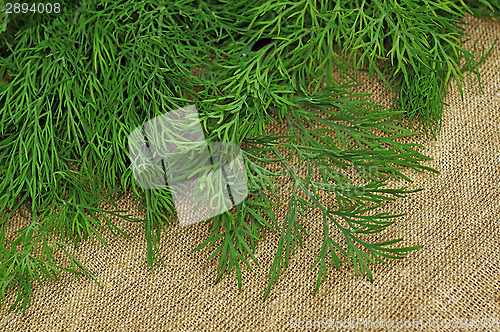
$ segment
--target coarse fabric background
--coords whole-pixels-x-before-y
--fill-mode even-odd
[[[360,318],[367,324],[358,326],[357,330],[394,330],[386,325],[400,321],[416,321],[414,326],[402,330],[460,330],[456,323],[479,319],[500,319],[500,42],[480,66],[482,93],[476,76],[465,74],[463,101],[455,82],[449,88],[443,115],[443,125],[437,141],[423,135],[408,137],[407,141],[423,144],[418,151],[434,159],[423,163],[438,170],[440,174],[405,171],[414,182],[392,181],[389,186],[424,190],[390,202],[381,210],[391,214],[408,213],[384,232],[370,236],[370,240],[406,239],[399,246],[424,245],[422,249],[410,252],[406,257],[373,267],[374,283],[366,277],[356,278],[352,267],[342,264],[340,271],[330,269],[327,278],[313,297],[317,269],[309,269],[322,243],[321,213],[315,210],[300,219],[310,236],[291,259],[290,264],[266,300],[262,301],[268,282],[267,274],[272,263],[279,234],[271,234],[259,243],[255,256],[260,263],[249,262],[253,270],[243,269],[243,292],[238,291],[235,270],[216,284],[217,260],[207,260],[211,250],[192,251],[209,235],[209,225],[202,223],[187,227],[169,226],[159,248],[167,266],[156,266],[152,272],[146,262],[146,244],[143,225],[114,220],[131,238],[104,233],[108,246],[90,241],[83,242],[78,250],[68,247],[71,254],[93,272],[102,289],[95,282],[63,273],[59,282],[34,286],[32,302],[25,315],[7,310],[14,300],[14,292],[0,309],[0,331],[294,331],[299,324],[307,330],[334,330],[334,328],[318,328],[318,322],[357,322]],[[467,33],[472,37],[465,45],[472,51],[474,43],[489,49],[500,33],[500,22],[468,17]],[[378,103],[389,106],[393,96],[383,92],[383,85],[360,73],[361,91],[371,93]],[[144,214],[127,194],[118,199],[118,210],[128,210],[134,217],[143,218]],[[26,223],[17,213],[10,224],[11,232]],[[279,225],[285,213],[286,193],[279,209],[275,211]],[[316,326],[307,329],[307,321]]]

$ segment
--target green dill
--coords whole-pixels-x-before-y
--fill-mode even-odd
[[[174,109],[195,103],[208,141],[232,142],[242,147],[250,195],[235,208],[209,220],[212,229],[198,249],[206,247],[214,249],[209,259],[219,259],[217,280],[235,268],[239,289],[242,285],[242,266],[250,268],[258,242],[269,232],[279,233],[278,247],[269,274],[266,298],[293,255],[309,235],[298,217],[310,209],[321,210],[324,240],[311,267],[319,269],[315,292],[327,275],[328,265],[339,268],[344,258],[357,274],[372,276],[369,264],[402,257],[419,246],[393,248],[401,239],[372,243],[359,235],[384,231],[399,215],[367,213],[415,190],[384,188],[390,178],[410,180],[402,169],[437,172],[421,163],[429,158],[417,152],[417,144],[399,143],[399,138],[419,134],[399,122],[402,117],[419,120],[418,130],[436,136],[440,129],[444,93],[452,80],[461,88],[463,72],[477,73],[477,67],[489,53],[483,50],[480,57],[462,47],[466,35],[462,22],[468,12],[486,19],[498,17],[499,1],[446,1],[333,1],[311,0],[132,1],[84,0],[64,2],[59,14],[0,14],[0,209],[0,299],[17,290],[17,297],[10,309],[25,309],[29,307],[33,283],[56,279],[61,270],[94,279],[94,275],[72,257],[65,248],[87,239],[103,241],[101,233],[107,231],[128,236],[108,218],[115,215],[131,222],[143,222],[147,245],[147,262],[151,268],[163,262],[157,245],[166,228],[177,218],[169,190],[146,190],[135,184],[127,148],[127,136],[146,121]],[[366,95],[352,92],[360,69],[381,80],[394,94],[394,105],[387,109],[376,104]],[[130,190],[146,212],[144,220],[134,219],[125,211],[99,209],[100,203],[115,203],[115,198]],[[277,220],[273,212],[280,194],[276,181],[281,177],[290,177],[290,195],[284,220]],[[13,213],[19,211],[29,225],[8,237],[6,231]],[[69,257],[71,269],[54,260],[53,251],[60,250]],[[269,124],[277,120],[289,130],[282,136],[269,131]],[[323,191],[335,199],[336,205],[326,206],[318,199]],[[357,183],[346,176],[348,168],[354,169],[364,181]],[[345,246],[334,241],[333,232],[344,236]],[[332,73],[335,67],[347,82],[339,82]],[[269,165],[279,165],[281,172],[270,172]]]

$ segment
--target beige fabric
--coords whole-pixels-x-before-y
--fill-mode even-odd
[[[456,319],[500,319],[500,232],[499,228],[500,156],[500,42],[480,68],[484,94],[479,90],[477,77],[465,77],[463,102],[454,83],[450,89],[443,117],[443,127],[437,142],[421,136],[410,139],[423,144],[419,151],[435,159],[426,164],[439,170],[442,174],[405,172],[415,180],[408,187],[426,189],[388,203],[383,210],[390,213],[408,213],[386,231],[370,238],[376,241],[404,237],[404,245],[424,244],[424,248],[409,254],[406,258],[373,267],[375,281],[371,284],[367,278],[356,278],[352,267],[342,266],[340,271],[331,270],[316,295],[312,297],[317,271],[309,269],[321,244],[322,232],[320,214],[314,212],[301,219],[311,236],[295,256],[266,301],[261,302],[268,282],[267,275],[274,256],[278,235],[270,235],[260,243],[256,252],[260,265],[252,264],[252,271],[243,270],[243,292],[238,292],[235,271],[215,285],[217,260],[207,261],[210,250],[190,251],[206,239],[210,226],[169,227],[160,247],[168,267],[157,267],[151,273],[146,262],[146,245],[142,225],[116,221],[132,238],[106,236],[109,246],[87,241],[73,255],[92,271],[103,288],[88,280],[79,280],[64,273],[60,282],[35,287],[32,304],[24,317],[19,313],[8,313],[6,309],[13,297],[0,310],[0,331],[265,331],[294,330],[289,321],[301,322],[307,328],[306,321],[316,322],[326,320],[355,322],[359,319],[380,323],[403,321],[422,321],[421,325],[401,330],[429,330],[436,325],[447,330],[455,330]],[[472,50],[474,41],[489,48],[496,36],[500,36],[500,23],[472,19],[467,29],[473,38],[467,45]],[[383,85],[367,82],[360,90],[378,94],[377,101],[388,105],[387,95],[379,95]],[[119,208],[129,210],[137,217],[144,217],[131,200],[126,197],[119,199]],[[360,330],[369,330],[369,324],[358,326]],[[282,221],[283,208],[275,212]],[[405,182],[393,182],[394,187],[404,186]]]

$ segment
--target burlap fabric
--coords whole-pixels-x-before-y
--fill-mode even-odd
[[[343,265],[340,271],[331,270],[316,295],[312,296],[317,270],[309,269],[321,245],[322,233],[320,213],[314,212],[301,219],[310,236],[295,256],[266,301],[262,302],[268,279],[267,275],[275,252],[278,236],[272,234],[259,244],[256,255],[260,265],[251,263],[252,271],[243,268],[243,291],[238,293],[235,271],[215,285],[217,260],[207,261],[210,250],[191,251],[209,235],[209,226],[169,227],[160,247],[167,266],[149,270],[146,261],[146,244],[142,225],[116,221],[132,238],[106,236],[109,246],[88,241],[72,254],[93,272],[103,289],[91,280],[78,280],[70,275],[63,274],[59,283],[35,286],[32,305],[24,316],[19,313],[8,313],[7,308],[13,301],[12,295],[1,310],[0,331],[269,331],[292,330],[301,327],[307,330],[369,329],[394,330],[389,324],[401,324],[402,330],[460,330],[460,323],[469,323],[474,319],[500,319],[500,203],[500,44],[497,44],[490,56],[480,67],[483,93],[479,89],[477,76],[465,77],[463,101],[456,85],[452,84],[445,102],[450,105],[444,109],[442,130],[437,141],[420,136],[407,139],[424,145],[418,150],[435,159],[425,163],[439,170],[440,174],[405,171],[415,182],[393,181],[392,187],[426,188],[425,190],[388,203],[383,210],[390,213],[408,213],[386,231],[371,238],[383,240],[404,237],[404,245],[424,244],[424,248],[409,254],[406,258],[373,267],[374,283],[370,282],[367,277],[355,278],[353,269]],[[472,50],[474,41],[489,48],[500,33],[500,23],[471,19],[467,29],[472,38],[466,45]],[[362,91],[374,93],[378,102],[389,105],[390,95],[381,95],[383,86],[366,78]],[[119,199],[119,208],[131,211],[135,217],[144,217],[128,196]],[[275,212],[280,221],[285,212],[283,206]],[[20,225],[20,219],[15,219],[11,225]]]

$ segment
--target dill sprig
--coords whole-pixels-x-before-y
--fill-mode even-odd
[[[93,274],[71,256],[65,247],[89,238],[103,241],[103,231],[127,235],[112,222],[111,216],[144,224],[149,266],[163,262],[158,246],[165,228],[177,218],[169,190],[144,190],[135,183],[130,164],[126,137],[146,121],[174,109],[195,103],[208,141],[232,142],[242,147],[250,195],[235,208],[209,220],[211,232],[198,248],[215,248],[210,257],[219,259],[217,280],[235,268],[240,290],[242,286],[242,264],[250,268],[258,242],[269,232],[279,232],[278,247],[269,274],[266,298],[294,253],[307,237],[306,225],[297,217],[312,208],[321,210],[324,241],[311,268],[318,268],[316,291],[327,274],[327,264],[338,267],[344,259],[353,266],[356,274],[372,276],[369,265],[390,258],[400,258],[418,246],[394,248],[399,239],[371,244],[359,235],[384,231],[398,215],[367,213],[415,190],[384,188],[390,178],[410,180],[401,170],[436,171],[421,164],[429,158],[418,153],[415,144],[400,143],[399,138],[418,134],[396,122],[401,117],[417,118],[424,132],[436,135],[440,125],[444,94],[452,77],[460,85],[464,71],[475,72],[488,53],[479,57],[463,48],[463,17],[469,12],[482,17],[498,17],[498,2],[472,1],[470,7],[461,1],[264,1],[260,0],[230,1],[135,1],[85,0],[64,2],[58,15],[29,13],[13,15],[0,14],[0,211],[4,212],[0,221],[0,299],[17,290],[17,296],[10,309],[27,309],[35,281],[56,280],[60,270],[92,278]],[[358,70],[365,70],[381,79],[395,93],[394,106],[388,110],[372,102],[367,95],[353,93]],[[145,219],[134,219],[125,211],[100,209],[103,203],[115,204],[115,198],[130,189],[145,211]],[[288,204],[284,220],[277,220],[273,212],[280,195],[276,181],[283,176],[291,178]],[[6,234],[14,212],[19,211],[28,224],[13,235]],[[280,136],[269,131],[269,122],[281,121],[288,131]],[[67,255],[72,268],[65,267],[53,257],[56,249]],[[336,204],[326,205],[319,199],[322,192],[331,196]],[[335,67],[348,83],[339,83],[331,73]],[[351,168],[364,180],[356,182],[346,175]],[[279,165],[281,172],[270,172],[270,164]],[[335,232],[343,237],[345,244],[336,242]]]

